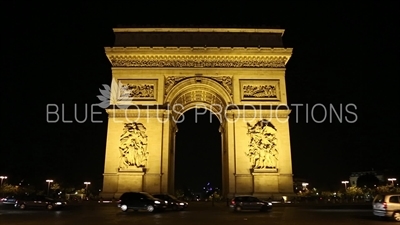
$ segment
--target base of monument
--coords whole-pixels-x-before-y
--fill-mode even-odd
[[[137,172],[141,173],[146,171],[146,169],[141,167],[137,168],[139,167],[129,167],[127,168],[120,168],[119,167],[118,172]]]
[[[100,198],[102,198],[100,199],[104,201],[108,201],[117,202],[118,201],[120,197],[124,192],[107,192],[105,193],[101,193]]]
[[[276,192],[272,193],[253,193],[253,196],[257,197],[264,200],[279,201],[280,201],[284,200],[285,202],[288,200],[292,199],[296,196],[295,193],[283,193]]]
[[[264,168],[258,169],[254,168],[256,169],[250,169],[251,172],[252,170],[253,176],[256,172],[256,174],[259,173],[278,173],[278,169],[276,168]]]
[[[103,201],[113,201],[114,199],[114,202],[117,198],[115,196],[116,193],[114,192],[104,192],[100,194],[100,199]]]
[[[280,201],[284,200],[285,202],[295,198],[296,196],[297,195],[293,192],[291,193],[269,192],[258,192],[254,193],[231,193],[226,196],[230,199],[236,196],[249,195],[257,197],[263,200]]]

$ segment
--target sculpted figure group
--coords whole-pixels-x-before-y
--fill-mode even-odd
[[[250,159],[251,164],[252,168],[256,169],[277,168],[278,155],[277,142],[276,134],[277,130],[268,120],[260,120],[253,126],[247,123],[248,132],[247,133],[250,137],[249,145],[249,149],[246,154]]]
[[[120,168],[126,169],[132,166],[138,168],[145,167],[147,162],[147,158],[149,153],[147,151],[147,136],[145,133],[146,129],[142,123],[131,122],[133,123],[126,123],[123,129],[123,133],[120,139],[120,148],[119,146],[120,154]]]

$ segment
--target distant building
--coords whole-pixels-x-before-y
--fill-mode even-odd
[[[309,188],[309,181],[307,179],[299,178],[294,178],[293,180],[294,192],[296,193],[307,188]]]
[[[381,173],[377,171],[364,171],[360,172],[353,172],[350,176],[349,181],[350,179],[350,185],[353,187],[357,186],[357,181],[359,177],[366,175],[374,175],[379,181],[384,182],[385,182],[385,176]]]

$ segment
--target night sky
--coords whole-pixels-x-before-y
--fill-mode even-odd
[[[369,4],[327,4],[320,5],[293,3],[263,3],[247,1],[241,4],[215,3],[161,3],[147,0],[148,4],[120,3],[99,5],[91,4],[73,6],[9,3],[1,8],[6,9],[2,34],[1,98],[2,104],[1,128],[0,175],[7,175],[12,184],[24,179],[41,184],[46,179],[62,180],[66,182],[80,184],[87,180],[100,187],[103,172],[107,126],[107,115],[101,108],[95,107],[95,111],[101,113],[93,118],[103,123],[93,123],[89,120],[79,124],[74,118],[74,105],[82,117],[86,107],[98,103],[99,89],[111,82],[111,67],[102,48],[113,44],[112,28],[119,24],[131,24],[139,26],[166,27],[170,26],[249,27],[279,26],[285,29],[284,42],[286,47],[294,48],[293,55],[287,66],[286,79],[289,104],[313,105],[320,103],[326,106],[332,105],[337,109],[353,103],[357,108],[350,108],[358,117],[344,112],[353,123],[340,122],[335,117],[332,122],[316,123],[305,119],[307,112],[304,106],[293,110],[290,118],[291,146],[294,177],[307,179],[317,186],[338,185],[354,171],[375,170],[388,170],[400,179],[399,158],[398,80],[399,70],[398,64],[399,40],[397,4],[393,2]],[[217,123],[195,123],[189,120],[179,125],[177,148],[177,181],[180,185],[195,186],[211,182],[218,186],[221,181],[220,136]],[[76,122],[70,123],[46,123],[46,106],[55,103],[60,108],[65,105],[64,118]],[[315,115],[319,121],[324,117],[318,109]],[[187,179],[187,172],[194,174]]]

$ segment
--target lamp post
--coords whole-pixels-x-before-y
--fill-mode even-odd
[[[395,178],[388,178],[388,181],[391,181],[393,186],[394,186],[394,181],[398,180]]]
[[[49,184],[48,185],[47,195],[49,195],[50,185],[50,184],[54,181],[49,179],[45,181]]]
[[[348,181],[343,181],[340,183],[344,184],[345,188],[346,191],[347,188],[347,184],[350,182]]]
[[[2,186],[4,178],[5,179],[7,179],[7,176],[0,176],[1,182],[0,186]]]
[[[87,197],[88,191],[88,185],[92,184],[90,183],[92,182],[84,182],[85,186],[86,184],[85,191],[87,193],[85,193]]]

